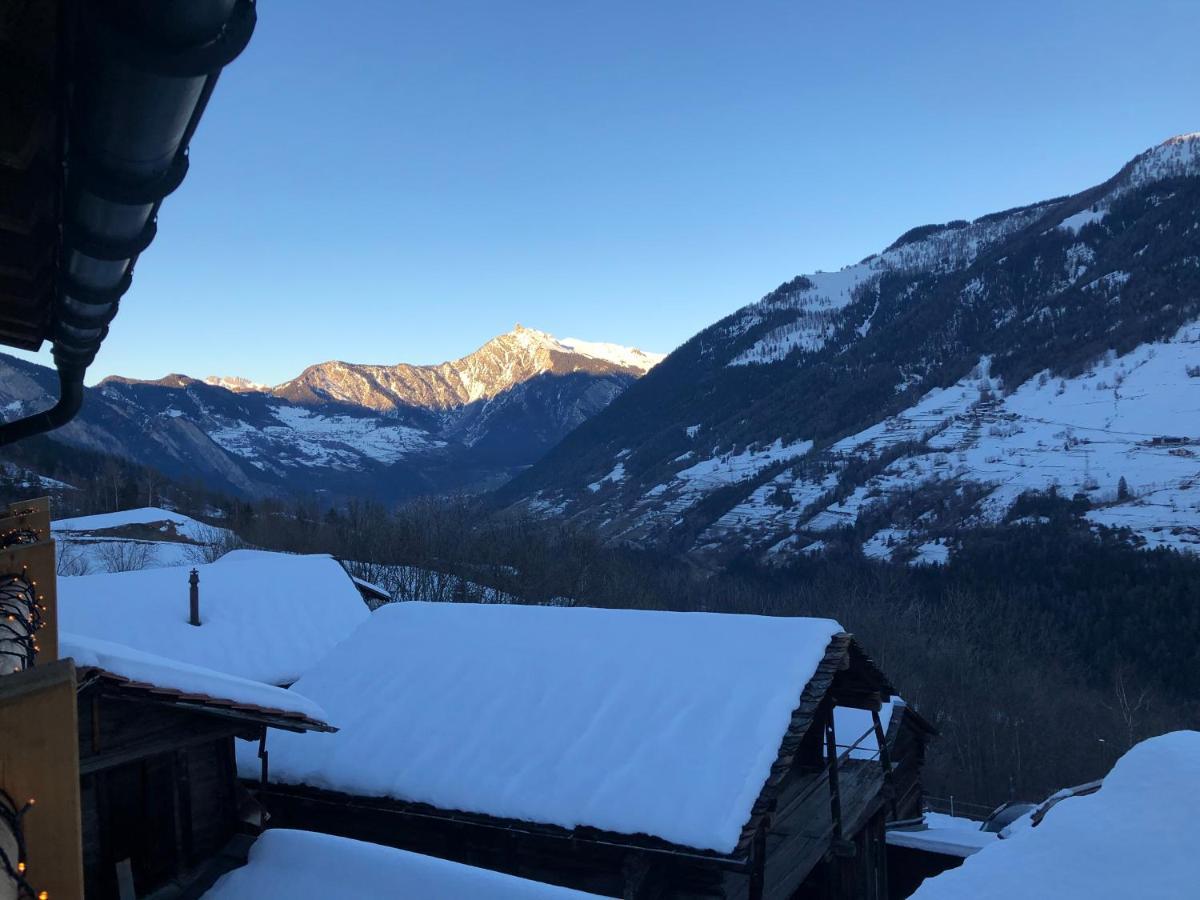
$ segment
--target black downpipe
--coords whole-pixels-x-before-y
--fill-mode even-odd
[[[83,381],[118,310],[120,297],[129,289],[136,260],[156,236],[158,211],[163,199],[180,185],[188,169],[188,147],[223,67],[239,55],[250,39],[257,17],[253,0],[64,0],[79,16],[69,82],[71,91],[63,225],[50,336],[60,381],[60,399],[52,409],[0,426],[0,446],[63,426],[77,414],[83,401]]]
[[[29,437],[56,429],[68,423],[79,411],[83,402],[83,373],[59,366],[58,371],[60,386],[60,396],[56,405],[49,409],[0,426],[0,445],[6,445]]]

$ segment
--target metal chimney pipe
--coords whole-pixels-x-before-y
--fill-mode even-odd
[[[190,591],[189,592],[189,624],[193,626],[201,626],[199,610],[199,577],[197,568],[193,568],[190,573],[189,580]]]

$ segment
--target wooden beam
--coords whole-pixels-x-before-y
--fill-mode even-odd
[[[172,734],[122,747],[114,747],[94,756],[90,756],[79,763],[79,772],[81,776],[108,769],[152,756],[222,739],[236,736],[240,730],[218,721],[210,725],[200,726],[187,733]]]
[[[46,890],[51,898],[83,898],[82,849],[75,678],[73,662],[65,660],[0,677],[0,785],[20,804],[32,798],[36,803],[23,819],[28,853],[28,880],[38,891]]]

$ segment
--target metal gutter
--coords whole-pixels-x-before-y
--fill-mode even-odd
[[[156,236],[158,211],[163,199],[178,187],[189,169],[188,146],[222,71],[247,45],[256,23],[255,0],[63,0],[76,17],[74,46],[65,79],[70,115],[66,138],[66,185],[57,281],[50,332],[61,397],[53,408],[0,426],[0,446],[65,425],[77,414],[83,403],[83,380],[130,285],[135,262]]]

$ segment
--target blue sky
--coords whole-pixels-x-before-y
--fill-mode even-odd
[[[490,0],[432,2],[260,0],[258,30],[245,54],[224,74],[193,145],[191,174],[161,212],[159,237],[145,256],[91,375],[238,374],[275,384],[322,360],[433,362],[461,355],[517,322],[558,334],[664,350],[798,273],[843,266],[881,248],[910,226],[980,214],[1084,188],[1111,176],[1129,157],[1175,133],[1200,129],[1200,2],[1170,2],[781,2]]]

